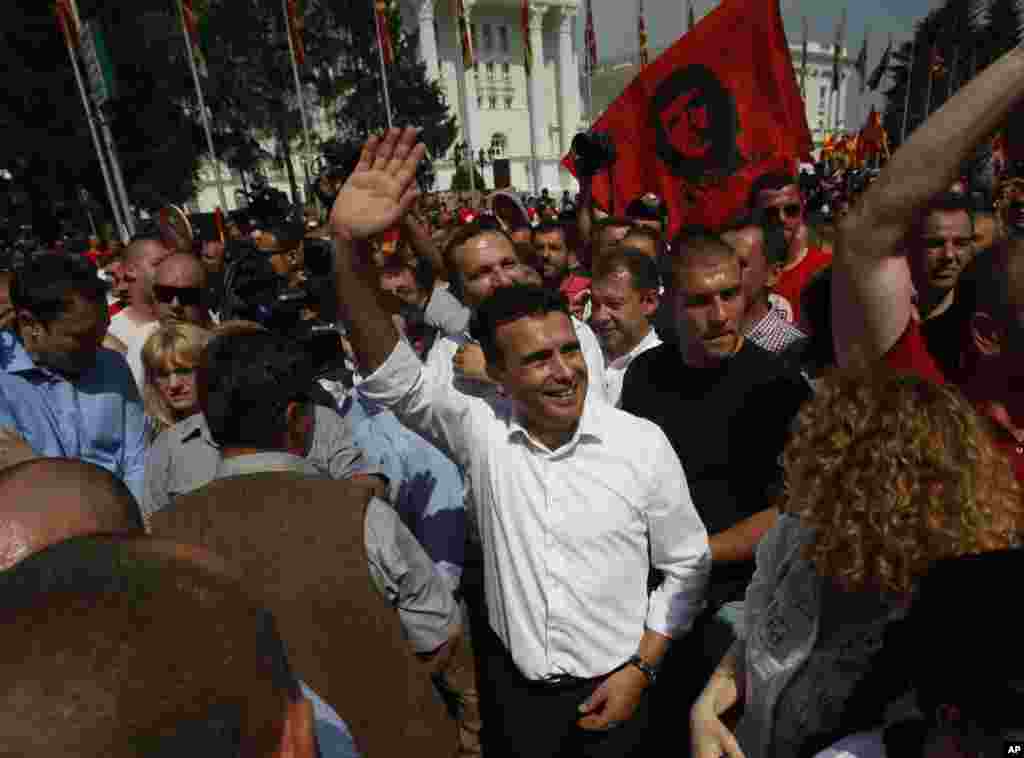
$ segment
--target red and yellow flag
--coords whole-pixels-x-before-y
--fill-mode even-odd
[[[522,0],[521,11],[521,32],[523,40],[524,50],[524,66],[528,77],[531,74],[533,65],[533,53],[532,46],[529,34],[530,12],[530,5],[529,0]]]
[[[389,20],[389,5],[387,0],[375,0],[374,5],[375,23],[376,27],[377,39],[384,59],[385,65],[389,66],[393,64],[394,60],[394,49]]]
[[[600,172],[593,180],[593,195],[599,206],[622,208],[644,192],[655,192],[667,202],[670,233],[687,224],[719,229],[746,208],[751,184],[762,174],[791,168],[794,159],[808,157],[813,145],[784,30],[778,0],[725,0],[701,20],[693,33],[686,34],[647,66],[595,123],[592,129],[609,134],[617,146],[618,158],[613,172]],[[571,153],[562,163],[575,174],[575,160]]]
[[[57,0],[55,4],[55,11],[57,16],[58,24],[63,34],[65,34],[69,37],[74,48],[77,49],[80,43],[81,29],[81,24],[75,0]]]
[[[476,65],[476,59],[470,26],[467,16],[463,0],[453,0],[455,13],[454,14],[458,24],[463,63],[466,68],[474,68]]]
[[[302,11],[299,7],[299,0],[286,0],[286,4],[288,24],[288,32],[290,36],[296,63],[300,66],[304,65],[305,59],[305,51],[303,34],[304,30],[304,17]]]
[[[183,20],[189,38],[191,51],[199,73],[203,76],[207,75],[206,63],[200,42],[199,27],[199,15],[195,7],[194,0],[180,0]]]
[[[644,6],[642,0],[640,0],[638,7],[638,37],[639,55],[641,67],[646,67],[649,62],[648,38],[645,21]]]
[[[596,37],[592,7],[592,0],[586,0],[586,17],[585,40],[588,66],[588,70],[592,71],[596,68],[598,59]]]

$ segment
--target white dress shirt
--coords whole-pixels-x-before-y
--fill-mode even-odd
[[[686,631],[701,610],[711,563],[706,531],[692,503],[683,469],[666,436],[656,425],[588,397],[583,417],[571,441],[553,452],[528,436],[510,400],[494,396],[483,398],[463,394],[425,368],[408,345],[400,342],[383,365],[363,382],[360,390],[369,398],[392,409],[407,426],[430,439],[463,468],[477,513],[484,553],[485,587],[490,623],[526,677],[537,680],[564,674],[589,678],[609,673],[633,655],[646,628],[671,637]],[[647,583],[651,563],[665,573],[665,580],[649,597]]]
[[[645,337],[629,352],[607,363],[605,367],[604,378],[605,394],[609,403],[615,407],[619,407],[625,376],[629,366],[635,358],[648,350],[661,345],[662,341],[652,326]]]
[[[461,346],[473,341],[468,331],[462,334],[452,335],[437,340],[428,353],[424,362],[428,373],[439,382],[453,386],[461,392],[480,397],[488,397],[494,393],[496,385],[474,379],[466,379],[456,374],[453,363],[453,359]],[[588,372],[588,393],[605,401],[605,362],[601,346],[591,328],[585,323],[571,316],[571,320],[579,341]]]

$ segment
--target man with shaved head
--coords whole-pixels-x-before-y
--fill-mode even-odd
[[[700,229],[684,230],[673,243],[664,278],[665,294],[675,318],[680,338],[644,352],[632,362],[624,380],[621,408],[658,424],[667,435],[684,468],[697,510],[708,531],[713,562],[705,611],[686,640],[670,650],[656,702],[668,724],[682,703],[691,703],[736,634],[742,633],[742,596],[754,572],[754,550],[762,535],[774,524],[777,512],[773,501],[782,484],[782,471],[778,463],[792,419],[810,391],[793,366],[744,336],[742,325],[747,303],[738,253],[719,237]]]
[[[103,468],[80,461],[61,458],[38,458],[0,470],[0,571],[5,570],[26,557],[70,537],[101,533],[143,533],[143,526],[140,511],[134,498],[124,483]]]
[[[162,322],[186,322],[205,328],[210,327],[210,314],[205,302],[205,294],[207,283],[207,272],[198,257],[185,253],[174,253],[163,260],[156,268],[153,289],[157,318]]]
[[[153,288],[156,277],[156,269],[171,253],[159,239],[144,238],[134,240],[125,249],[123,255],[123,279],[122,296],[127,306],[110,319],[109,334],[115,337],[125,345],[125,356],[140,392],[144,386],[144,374],[141,359],[141,350],[146,340],[158,327],[158,315]]]
[[[0,664],[5,672],[0,683],[0,731],[5,755],[74,755],[83,758],[127,758],[181,755],[313,758],[318,753],[311,706],[292,671],[273,617],[246,591],[217,558],[196,550],[137,537],[76,537],[47,548],[0,573]]]

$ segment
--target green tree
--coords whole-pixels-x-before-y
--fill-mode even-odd
[[[329,0],[337,13],[345,15],[347,30],[346,54],[335,69],[332,104],[339,135],[346,140],[361,142],[366,136],[387,127],[387,121],[380,68],[380,55],[377,43],[372,3]],[[415,125],[422,128],[421,139],[428,148],[428,160],[445,155],[455,140],[457,128],[443,92],[436,81],[428,81],[425,66],[418,58],[418,31],[408,35],[402,31],[397,9],[393,4],[389,19],[395,59],[387,72],[393,122],[396,126]],[[434,173],[428,162],[421,176],[421,184]]]
[[[1020,41],[1021,13],[1017,0],[989,0],[987,7],[987,18],[982,35],[983,43],[983,65],[988,65],[1018,45]]]
[[[458,166],[452,178],[450,189],[453,191],[470,191],[471,189],[469,178],[469,171],[464,163]],[[475,186],[477,190],[485,189],[485,183],[484,178],[474,166],[473,170],[474,174]]]
[[[7,168],[28,197],[31,222],[43,239],[55,239],[64,220],[62,209],[78,207],[76,187],[83,186],[106,207],[107,195],[64,42],[50,3],[9,3],[4,7],[5,21],[0,49],[0,67],[5,73],[5,106],[0,117],[0,166]],[[102,26],[113,61],[118,95],[107,109],[131,203],[149,210],[164,202],[182,202],[194,194],[201,143],[197,127],[187,108],[187,70],[170,55],[175,25],[167,0],[138,0],[132,3],[130,13],[99,0],[78,0],[82,19],[94,19]]]

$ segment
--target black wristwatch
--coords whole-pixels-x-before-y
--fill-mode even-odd
[[[626,666],[632,665],[638,668],[648,679],[650,685],[653,685],[656,681],[658,673],[656,668],[648,664],[641,658],[639,654],[634,654],[627,662]]]

